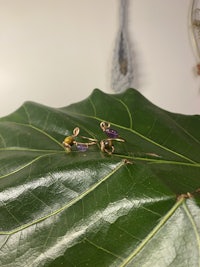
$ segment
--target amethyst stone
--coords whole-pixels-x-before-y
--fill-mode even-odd
[[[88,147],[88,145],[84,144],[77,144],[77,149],[82,152],[83,152],[87,151]]]
[[[119,136],[118,132],[117,131],[110,128],[106,128],[105,131],[105,132],[109,138],[118,138]]]

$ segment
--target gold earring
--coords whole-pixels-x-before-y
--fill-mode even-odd
[[[100,126],[102,130],[108,137],[107,139],[104,139],[100,141],[100,147],[102,152],[107,152],[105,153],[111,154],[113,153],[115,149],[113,143],[113,141],[125,142],[125,140],[121,138],[116,130],[110,128],[110,123],[103,121],[100,124]]]
[[[106,138],[108,139],[101,140],[100,143],[100,147],[102,152],[105,152],[111,155],[115,150],[113,143],[113,141],[124,142],[126,141],[124,139],[116,138]]]
[[[91,142],[79,142],[74,139],[79,135],[80,130],[77,126],[73,131],[73,135],[69,136],[66,137],[63,142],[64,147],[70,152],[71,151],[71,147],[74,145],[76,146],[77,150],[83,152],[87,151],[87,150],[89,146],[97,144],[98,140],[91,138],[83,136],[80,136],[80,138],[89,140]]]

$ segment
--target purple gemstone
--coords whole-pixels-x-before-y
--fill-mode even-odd
[[[88,147],[88,145],[84,144],[77,144],[77,149],[82,152],[83,152],[87,151]]]
[[[118,138],[119,135],[117,131],[110,128],[106,128],[108,129],[105,129],[105,132],[109,138]]]

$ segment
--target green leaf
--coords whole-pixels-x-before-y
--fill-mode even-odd
[[[105,267],[109,266],[164,267],[200,266],[200,116],[189,116],[167,112],[155,106],[134,89],[129,89],[125,93],[114,95],[106,94],[96,89],[86,100],[63,108],[52,108],[30,102],[26,103],[14,113],[0,120],[0,262],[1,267],[45,266],[52,267],[62,266],[73,267],[78,266]],[[96,145],[91,145],[86,152],[79,152],[74,144],[70,153],[65,150],[62,144],[65,137],[71,135],[75,127],[80,127],[80,135],[99,140]],[[106,138],[100,126],[101,121],[110,122],[112,128],[118,131],[125,142],[112,141],[116,151],[111,155],[100,150],[100,141]],[[88,140],[76,137],[83,141]]]

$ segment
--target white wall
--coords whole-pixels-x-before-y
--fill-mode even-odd
[[[4,0],[0,0],[0,117],[9,114],[19,107],[24,101],[29,100],[56,107],[65,106],[71,103],[79,101],[87,97],[95,87],[109,93],[113,93],[110,84],[110,78],[112,55],[116,34],[118,30],[118,0]],[[132,43],[133,57],[133,64],[136,75],[133,86],[155,104],[170,111],[188,114],[200,114],[200,76],[195,75],[194,69],[196,61],[190,38],[188,26],[188,16],[191,0],[130,0],[129,7],[129,35]]]

